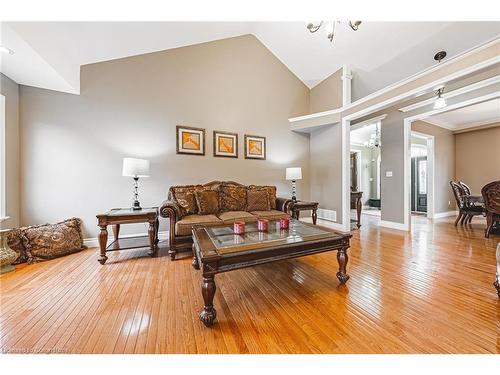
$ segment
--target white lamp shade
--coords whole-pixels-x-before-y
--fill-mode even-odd
[[[300,167],[292,167],[290,168],[286,168],[286,180],[297,180],[302,179],[302,171]]]
[[[130,158],[123,158],[123,164],[122,175],[129,177],[149,177],[150,168],[150,164],[149,160]]]

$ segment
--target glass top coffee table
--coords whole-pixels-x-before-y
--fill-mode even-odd
[[[200,319],[207,327],[212,325],[216,318],[216,311],[213,305],[213,299],[216,291],[215,274],[271,262],[305,256],[330,251],[337,251],[337,259],[339,266],[339,270],[336,275],[342,285],[350,278],[345,271],[348,260],[347,252],[351,235],[337,232],[333,230],[291,219],[289,229],[279,229],[279,222],[270,221],[268,232],[258,232],[256,223],[247,223],[245,233],[241,235],[233,233],[233,225],[225,225],[205,227],[201,226],[194,226],[192,231],[193,235],[193,267],[202,271],[203,282],[202,287],[202,293],[204,300],[204,307],[200,314]]]

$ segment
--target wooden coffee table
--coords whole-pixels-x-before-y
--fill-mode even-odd
[[[202,291],[204,302],[204,307],[200,314],[200,319],[207,327],[212,325],[216,318],[216,311],[213,305],[213,301],[216,290],[215,274],[257,265],[330,251],[337,251],[337,259],[339,266],[339,270],[336,275],[342,285],[350,278],[346,272],[346,266],[348,261],[347,250],[349,248],[351,235],[341,233],[325,228],[291,219],[289,230],[280,230],[278,222],[269,221],[269,232],[258,232],[256,223],[247,223],[245,235],[237,235],[233,233],[233,227],[226,225],[213,226],[209,227],[197,226],[193,227],[193,260],[192,264],[195,269],[201,269],[203,278]]]

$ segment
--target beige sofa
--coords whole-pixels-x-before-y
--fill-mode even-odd
[[[223,182],[219,181],[215,181],[202,185],[196,185],[174,186],[169,189],[168,198],[162,205],[160,209],[160,216],[170,219],[169,242],[169,255],[173,260],[179,251],[191,251],[192,241],[191,232],[193,225],[209,225],[231,224],[235,221],[240,220],[247,222],[255,222],[259,218],[265,218],[271,220],[275,220],[287,215],[292,200],[276,197],[276,186],[271,186],[243,185],[230,181]]]

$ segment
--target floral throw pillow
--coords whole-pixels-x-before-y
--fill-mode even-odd
[[[34,263],[38,261],[56,258],[83,250],[87,247],[83,245],[83,240],[81,230],[81,220],[77,218],[73,218],[56,224],[48,224],[24,228],[22,234],[23,245],[26,249],[29,263]]]

